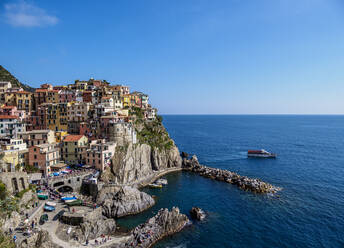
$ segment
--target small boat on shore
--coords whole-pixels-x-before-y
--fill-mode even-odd
[[[259,150],[248,150],[247,155],[248,157],[261,158],[276,158],[277,156],[276,154],[272,153],[269,152],[263,149]]]
[[[148,185],[150,188],[162,188],[162,185],[160,184],[152,183]]]
[[[54,211],[55,209],[55,207],[46,205],[45,204],[44,209],[45,211],[50,212]]]
[[[71,202],[77,200],[77,197],[73,196],[71,197],[63,197],[60,199],[66,203]]]
[[[48,194],[37,194],[38,199],[41,200],[47,200],[48,198]]]
[[[157,180],[156,179],[155,184],[165,185],[169,184],[168,183],[167,179],[161,178]]]
[[[69,206],[81,206],[83,203],[83,201],[79,199],[75,200],[69,202],[67,202],[65,203]]]
[[[56,207],[56,203],[52,202],[49,202],[49,201],[45,203],[48,207],[49,206]]]

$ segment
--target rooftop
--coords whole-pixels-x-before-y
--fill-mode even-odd
[[[66,142],[74,142],[79,140],[83,137],[85,136],[83,135],[69,135],[65,137],[63,141]]]
[[[0,119],[18,119],[18,117],[13,115],[0,115]]]

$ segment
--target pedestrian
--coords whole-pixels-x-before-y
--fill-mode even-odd
[[[34,227],[34,222],[33,220],[31,224],[33,230]]]
[[[89,242],[87,238],[86,241],[86,246],[88,246]]]
[[[15,234],[13,237],[14,244],[15,243],[16,243],[17,238]]]

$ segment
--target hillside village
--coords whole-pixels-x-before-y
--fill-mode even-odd
[[[136,133],[133,123],[139,119],[150,121],[155,120],[157,110],[150,105],[148,95],[141,92],[130,92],[129,86],[113,85],[104,80],[91,79],[87,81],[76,80],[74,83],[62,86],[54,86],[50,84],[43,84],[32,92],[27,91],[22,88],[13,86],[11,82],[7,81],[0,82],[0,120],[1,168],[2,172],[25,171],[41,172],[44,177],[56,175],[70,166],[81,166],[92,167],[100,171],[108,167],[117,145],[122,145],[126,143],[137,143]]]

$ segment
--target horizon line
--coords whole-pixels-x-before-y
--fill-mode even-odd
[[[297,116],[344,116],[344,113],[338,114],[302,114],[286,114],[282,113],[274,114],[259,114],[261,113],[253,114],[211,114],[207,113],[203,114],[194,114],[186,113],[188,114],[178,113],[172,113],[174,114],[167,113],[163,113],[158,115],[212,115],[216,116],[223,115],[262,115],[260,116],[266,115],[270,115],[288,116],[286,115],[292,116],[290,115]]]

